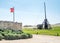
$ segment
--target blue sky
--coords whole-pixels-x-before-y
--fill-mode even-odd
[[[14,6],[15,8],[15,22],[22,22],[24,26],[25,25],[34,25],[41,24],[44,20],[44,1],[46,2],[46,8],[47,18],[50,24],[60,23],[60,0],[5,0],[0,0],[0,20],[7,21],[13,21],[13,15],[14,14],[10,13],[10,8]]]

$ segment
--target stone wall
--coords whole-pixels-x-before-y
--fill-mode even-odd
[[[22,23],[13,22],[9,21],[0,21],[0,28],[2,28],[6,29],[7,28],[20,30],[22,29]]]

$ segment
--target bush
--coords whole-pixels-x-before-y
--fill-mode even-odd
[[[21,36],[22,39],[31,38],[32,38],[32,35],[27,33],[22,33]]]
[[[14,34],[5,34],[5,36],[4,36],[6,40],[15,40],[16,39],[16,35]]]
[[[56,36],[59,36],[59,33],[56,33]]]
[[[19,34],[24,33],[20,30],[14,30],[13,32],[17,33],[15,34]]]
[[[21,34],[21,39],[25,39],[28,38],[28,35],[24,33]]]
[[[17,30],[7,29],[2,30],[4,31],[0,30],[0,40],[4,39],[7,40],[12,40],[21,39],[25,39],[33,37],[31,36],[33,35],[27,34],[25,33],[20,30]]]
[[[2,34],[0,32],[0,40],[2,40],[4,38]]]
[[[32,35],[27,33],[28,37],[28,38],[32,38],[33,36]]]

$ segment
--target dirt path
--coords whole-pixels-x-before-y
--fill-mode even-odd
[[[29,39],[25,39],[15,40],[4,40],[0,41],[0,43],[60,43],[60,36],[56,37],[58,36],[53,36],[41,35],[33,35],[33,38]]]

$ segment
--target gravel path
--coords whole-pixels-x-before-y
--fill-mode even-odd
[[[4,40],[0,41],[0,43],[60,43],[60,36],[54,36],[42,35],[33,35],[33,38],[29,39],[25,39],[15,40]]]

